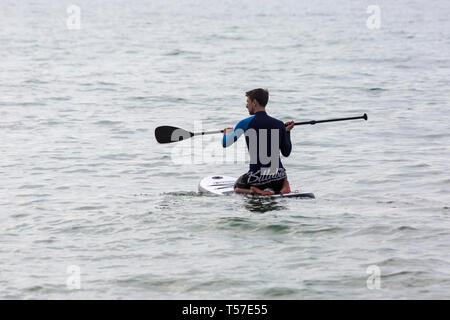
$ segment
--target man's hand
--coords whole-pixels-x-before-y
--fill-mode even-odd
[[[285,123],[286,127],[286,130],[289,131],[294,127],[294,122],[293,120]]]
[[[250,189],[254,194],[269,195],[274,195],[275,193],[271,191],[267,190],[261,190],[258,188],[254,186],[251,186]]]
[[[232,132],[233,130],[233,128],[231,127],[227,127],[229,128],[224,128],[223,131],[224,135],[226,135]]]

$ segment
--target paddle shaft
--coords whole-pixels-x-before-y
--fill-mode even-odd
[[[359,119],[363,119],[367,121],[367,114],[362,115],[364,116],[352,117],[342,118],[323,120],[315,120],[303,122],[295,122],[294,125],[306,125],[311,124],[309,125],[314,125],[318,123],[332,122],[341,121],[354,120]]]
[[[212,134],[222,133],[225,131],[223,130],[214,130],[216,131],[212,131],[202,132],[192,133],[193,136],[201,135]]]
[[[367,114],[362,115],[364,116],[351,117],[343,118],[332,119],[322,120],[314,120],[302,122],[295,122],[294,125],[314,125],[318,123],[332,122],[341,121],[353,120],[362,119],[367,120]],[[225,131],[223,130],[217,130],[213,131],[199,132],[191,134],[194,135],[192,136],[211,134],[222,133]]]

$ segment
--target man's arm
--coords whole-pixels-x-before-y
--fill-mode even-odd
[[[228,129],[232,129],[230,128],[225,128],[224,131],[224,135],[222,141],[222,146],[225,148],[233,144],[248,128],[250,122],[253,118],[254,116],[247,118],[240,121],[236,126],[231,133],[228,133]]]
[[[290,154],[292,149],[292,145],[290,137],[290,131],[294,126],[294,121],[289,121],[284,124],[282,129],[281,130],[281,139],[280,150],[283,156],[288,157]]]

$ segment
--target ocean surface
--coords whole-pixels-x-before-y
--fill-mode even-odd
[[[450,299],[450,1],[438,1],[256,1],[132,0],[124,1],[1,1],[0,17],[0,299]],[[257,87],[269,88],[270,96],[267,112],[278,119],[301,121],[357,116],[367,113],[370,119],[295,127],[292,132],[293,152],[283,160],[292,189],[315,193],[317,199],[255,199],[236,195],[220,197],[199,194],[196,187],[202,177],[218,174],[238,176],[248,170],[244,140],[224,152],[220,135],[209,135],[166,145],[156,143],[153,129],[164,124],[191,130],[216,130],[233,125],[247,116],[244,92]]]

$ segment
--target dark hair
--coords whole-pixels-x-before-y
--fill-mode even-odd
[[[251,102],[252,101],[256,99],[261,106],[264,107],[266,106],[269,98],[269,93],[267,89],[257,88],[259,89],[254,89],[247,92],[246,91],[246,96],[250,98]]]

